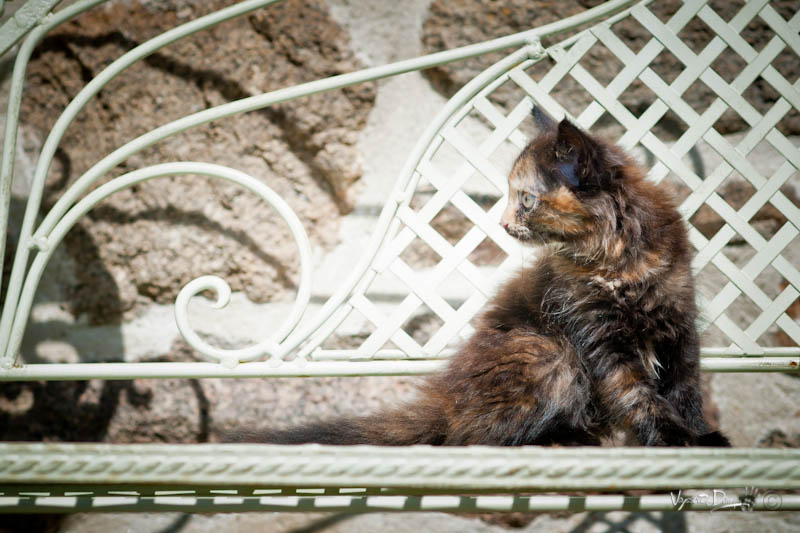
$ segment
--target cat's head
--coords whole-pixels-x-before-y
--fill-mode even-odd
[[[598,209],[619,186],[631,162],[623,152],[583,131],[567,119],[557,122],[536,107],[533,113],[540,132],[523,150],[515,162],[509,176],[509,191],[508,204],[500,222],[508,233],[519,240],[530,244],[569,243],[597,231]]]

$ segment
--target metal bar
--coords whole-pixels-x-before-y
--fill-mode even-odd
[[[0,57],[4,54],[26,34],[34,27],[40,23],[61,0],[30,0],[19,7],[14,13],[0,28]],[[0,3],[0,15],[2,12],[2,3]]]
[[[243,363],[233,368],[229,368],[217,363],[196,363],[174,362],[39,364],[26,365],[19,367],[13,367],[0,374],[0,381],[73,380],[103,379],[161,378],[250,377],[304,377],[418,375],[430,373],[443,367],[446,362],[442,360],[392,361],[373,361],[359,361],[283,362],[279,364],[263,361]]]
[[[447,364],[447,359],[343,361],[288,361],[280,362],[260,361],[243,363],[231,369],[217,363],[160,362],[116,363],[32,364],[9,368],[0,375],[0,381],[70,380],[154,378],[186,378],[305,377],[423,375],[442,369]],[[800,357],[717,357],[713,358],[701,358],[701,370],[708,372],[773,372],[796,373],[800,370]]]
[[[2,159],[0,163],[0,273],[3,266],[8,219],[17,135],[18,123],[25,72],[29,60],[35,46],[46,32],[65,21],[107,0],[84,0],[60,11],[55,15],[51,15],[47,21],[33,30],[20,49],[14,64],[9,92],[2,153]],[[4,320],[11,320],[10,316],[14,308],[7,301],[0,316],[0,332]],[[4,338],[0,334],[0,363],[4,352]]]
[[[769,491],[756,492],[751,498],[747,491],[711,490],[637,496],[620,495],[563,495],[401,496],[236,496],[158,496],[150,497],[128,496],[0,496],[0,512],[17,513],[124,512],[128,511],[147,512],[292,512],[305,511],[351,513],[380,512],[441,512],[458,513],[562,511],[575,512],[624,510],[628,512],[718,511],[800,511],[800,496]]]
[[[767,347],[763,348],[763,354],[748,353],[735,346],[729,347],[705,347],[701,348],[701,356],[706,357],[758,357],[762,356],[773,357],[800,357],[800,347]]]
[[[782,356],[775,357],[757,356],[751,356],[747,357],[703,357],[700,362],[702,371],[715,372],[778,372],[797,373],[800,368],[800,357],[796,356],[792,357]]]
[[[594,491],[753,488],[775,490],[800,489],[800,449],[726,448],[608,448],[488,447],[484,446],[454,447],[412,446],[408,447],[236,444],[118,444],[0,443],[0,486],[43,484],[43,489],[61,484],[85,485],[126,484],[164,490],[172,486],[191,486],[200,489],[229,489],[246,490],[291,487],[316,488],[356,487],[440,492],[459,491],[490,493],[509,493],[549,491]]]

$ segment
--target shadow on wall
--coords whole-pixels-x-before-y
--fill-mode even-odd
[[[148,410],[153,394],[150,389],[138,390],[136,381],[114,381],[93,380],[87,381],[9,382],[0,382],[0,441],[41,441],[98,442],[107,440],[109,425],[122,401],[135,410]],[[40,355],[38,348],[51,343],[64,343],[72,323],[57,318],[28,324],[20,356],[25,363],[46,363],[52,361]],[[120,361],[125,351],[119,323],[102,327],[102,340],[96,339],[104,353],[97,356],[83,346],[72,346],[82,360]],[[102,261],[96,260],[92,269],[76,269],[79,283],[90,283],[103,293],[110,314],[120,308],[117,287],[111,274],[102,268]],[[13,230],[20,227],[24,205],[23,201],[13,198],[11,202],[9,231],[3,266],[2,295],[7,291],[8,279],[18,237]],[[200,406],[199,413],[201,418],[195,426],[199,429],[191,442],[204,442],[208,440],[209,430],[207,400],[197,380],[188,380]],[[72,230],[78,233],[73,240],[82,243],[84,257],[97,258],[97,246],[79,226]],[[47,267],[39,287],[52,285],[57,268]],[[46,303],[56,295],[40,290],[35,300],[39,304]]]
[[[612,513],[598,512],[587,512],[582,515],[582,519],[570,529],[568,524],[548,524],[548,526],[572,533],[630,533],[653,530],[663,533],[685,533],[689,530],[685,514],[678,512],[630,512],[621,511]],[[539,531],[535,524],[531,527],[538,517],[545,515],[556,520],[574,516],[567,512],[539,513],[509,512],[511,513],[497,513],[480,515],[485,522],[494,525],[499,525],[511,530],[516,529],[523,529],[527,531]],[[520,501],[521,506],[527,506],[527,502]]]
[[[51,357],[43,357],[40,347],[62,343],[71,344],[66,351],[82,362],[123,360],[125,348],[119,323],[125,310],[118,284],[102,259],[99,246],[92,234],[79,224],[72,228],[57,252],[79,259],[80,263],[70,274],[70,283],[64,284],[59,273],[58,257],[54,257],[44,274],[35,299],[37,304],[54,304],[67,307],[73,316],[88,316],[90,323],[103,324],[102,330],[77,339],[69,335],[72,321],[59,319],[64,313],[47,313],[53,317],[28,324],[20,354],[21,359],[29,364],[53,362]],[[147,411],[151,406],[153,391],[144,386],[140,391],[135,381],[69,381],[0,383],[0,441],[75,441],[92,442],[108,440],[109,426],[122,402],[136,410]],[[285,286],[294,285],[284,264],[247,235],[213,221],[199,212],[152,208],[136,218],[159,221],[169,220],[176,224],[200,226],[236,241],[274,268],[280,283]],[[242,86],[213,71],[197,69],[156,53],[144,60],[151,66],[192,81],[199,86],[212,85],[230,101],[250,96]],[[37,49],[37,56],[54,47],[63,52],[70,53],[70,43],[92,44],[98,47],[111,42],[130,49],[138,44],[116,31],[93,38],[76,35],[64,35],[45,39]],[[25,201],[12,197],[0,296],[5,294],[25,206]],[[59,147],[55,155],[55,177],[51,171],[44,197],[51,205],[73,178],[74,166],[68,153]],[[209,436],[208,401],[198,382],[187,380],[199,406],[199,418],[189,442],[206,442]],[[131,216],[109,205],[101,205],[87,216],[95,221],[119,222]],[[283,125],[290,122],[277,110],[262,110],[266,117]],[[142,441],[144,436],[129,432],[130,439]],[[10,68],[2,68],[3,76],[10,76]],[[168,433],[159,440],[171,440]],[[10,60],[5,60],[3,66],[10,66]],[[85,77],[92,78],[91,72],[85,72]]]
[[[53,381],[49,382],[0,382],[0,441],[76,441],[95,442],[104,440],[109,422],[117,408],[120,396],[124,392],[133,405],[145,405],[150,399],[145,395],[137,394],[132,382],[119,382]],[[77,226],[71,231],[72,242],[79,243],[91,260],[89,265],[75,269],[79,283],[90,283],[104,293],[110,312],[119,307],[118,289],[111,274],[101,268],[97,246],[81,227]],[[66,321],[56,319],[28,324],[19,357],[26,363],[47,363],[37,352],[37,345],[64,341],[64,333],[72,325]],[[4,302],[26,205],[25,201],[12,197],[9,210],[9,219],[0,293]],[[42,303],[59,296],[58,291],[43,291],[40,287],[49,285],[56,269],[53,260],[44,272],[33,304]],[[61,173],[50,188],[63,188],[69,180],[72,166],[68,154],[59,149],[56,154]],[[120,330],[112,327],[104,340],[104,346],[111,350],[112,360],[121,358],[123,346]]]

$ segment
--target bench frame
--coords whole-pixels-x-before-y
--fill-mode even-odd
[[[576,120],[589,129],[604,112],[612,115],[627,131],[619,141],[626,149],[640,144],[655,156],[654,180],[674,172],[694,190],[681,207],[687,219],[703,202],[716,208],[727,225],[710,241],[692,227],[689,235],[698,251],[695,269],[713,262],[731,281],[711,302],[701,302],[708,318],[732,339],[731,345],[703,348],[703,371],[798,372],[800,347],[774,348],[758,344],[760,335],[775,323],[797,342],[800,327],[785,311],[800,294],[800,273],[781,253],[800,231],[800,212],[778,189],[800,166],[800,152],[774,126],[791,108],[800,109],[800,82],[791,85],[771,65],[772,43],[757,53],[737,33],[758,13],[783,43],[800,56],[800,14],[785,22],[764,0],[751,1],[730,22],[721,21],[703,1],[689,1],[666,24],[659,21],[642,1],[614,0],[568,19],[503,38],[298,85],[224,104],[170,122],[133,140],[105,157],[75,181],[37,225],[46,174],[65,130],[88,101],[125,68],[176,40],[277,1],[248,0],[174,28],[124,54],[84,87],[59,118],[41,149],[0,322],[0,381],[30,380],[391,375],[425,374],[441,367],[456,340],[469,332],[468,322],[490,295],[501,274],[483,279],[464,257],[487,236],[509,255],[498,272],[520,265],[515,243],[496,226],[499,202],[487,212],[477,212],[456,186],[445,197],[468,215],[478,233],[460,250],[428,235],[429,219],[408,207],[421,179],[430,181],[440,192],[447,187],[430,163],[441,145],[449,142],[466,158],[463,167],[480,173],[502,191],[504,180],[483,154],[506,141],[520,147],[526,140],[517,128],[535,103],[557,117],[565,110],[548,92],[569,71],[596,99]],[[714,502],[690,501],[678,506],[673,493],[648,496],[556,496],[526,493],[562,491],[717,489],[749,488],[737,497],[741,507],[769,510],[800,509],[800,497],[771,491],[800,488],[800,454],[792,450],[734,449],[504,449],[473,447],[464,449],[230,445],[129,445],[4,443],[0,445],[0,511],[153,510],[344,510],[353,512],[383,510],[507,511],[532,510],[683,510],[713,508]],[[203,341],[189,323],[189,300],[206,290],[215,291],[219,308],[227,304],[231,288],[220,278],[205,275],[184,286],[176,300],[175,313],[180,334],[208,362],[28,364],[17,358],[39,279],[55,248],[78,219],[107,196],[148,179],[193,173],[236,183],[258,195],[284,218],[296,241],[301,265],[297,299],[286,320],[265,341],[241,350],[222,350]],[[261,181],[238,170],[204,162],[165,163],[126,173],[87,193],[94,182],[139,150],[193,127],[288,100],[507,49],[515,50],[465,85],[440,111],[412,151],[385,205],[368,249],[344,282],[318,312],[309,315],[311,248],[301,223],[285,202]],[[12,77],[0,175],[0,267],[4,249],[20,105],[26,66],[37,43],[52,29],[105,0],[82,0],[51,14],[58,0],[30,0],[0,28],[0,53],[6,53],[21,38]],[[409,281],[408,314],[387,317],[361,346],[352,350],[324,350],[319,347],[351,311],[370,307],[366,296],[373,278],[387,270]],[[476,290],[457,311],[421,287],[427,278],[404,271],[398,255],[413,238],[422,238],[475,283]],[[579,52],[600,41],[620,57],[625,67],[606,88],[578,65]],[[422,346],[404,337],[399,326],[422,302],[443,318],[442,335]],[[724,155],[722,169],[702,181],[679,161],[701,138]],[[735,168],[758,190],[739,212],[729,208],[713,189]],[[745,102],[740,93],[757,74],[769,80],[783,96],[764,117]],[[636,77],[659,89],[657,101],[637,119],[616,99]],[[677,39],[678,30],[698,13],[719,36],[697,57]],[[612,24],[633,15],[654,37],[637,55],[613,39]],[[752,128],[739,145],[732,148],[711,126],[726,107],[733,105]],[[471,112],[481,112],[495,133],[472,154],[455,129]],[[709,63],[727,46],[748,61],[748,70],[730,84],[715,78]],[[744,158],[764,138],[786,159],[774,177],[763,177]],[[649,131],[669,108],[693,125],[669,148]],[[647,65],[664,46],[690,67],[668,87]],[[789,220],[768,242],[749,225],[749,219],[767,201]],[[680,99],[681,91],[700,78],[720,96],[701,117]],[[743,331],[726,317],[724,310],[744,292],[763,312]],[[508,115],[489,104],[487,95],[509,80],[520,86],[527,95]],[[758,252],[741,270],[719,251],[738,232]],[[776,299],[767,298],[752,280],[770,264],[790,282]],[[535,83],[525,70],[544,59],[555,62],[550,77]],[[595,25],[545,49],[541,40],[595,21]]]

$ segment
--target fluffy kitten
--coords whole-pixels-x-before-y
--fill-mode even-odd
[[[519,154],[509,177],[509,203],[500,223],[510,235],[527,244],[544,245],[535,264],[523,270],[500,289],[477,322],[476,331],[442,371],[425,379],[416,400],[405,406],[361,418],[339,419],[284,430],[239,434],[234,440],[278,443],[484,445],[592,445],[619,429],[642,445],[730,445],[718,431],[709,433],[701,408],[694,280],[690,265],[692,255],[684,223],[667,191],[645,179],[645,171],[620,149],[580,130],[566,119],[557,123],[536,108],[533,112],[541,133]]]

